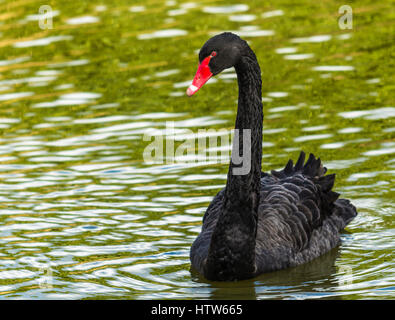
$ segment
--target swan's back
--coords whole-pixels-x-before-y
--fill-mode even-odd
[[[262,173],[260,199],[258,211],[255,255],[256,259],[256,274],[292,267],[309,261],[323,254],[333,248],[339,243],[340,237],[339,233],[357,214],[355,207],[348,200],[338,199],[339,194],[332,191],[335,178],[334,174],[325,176],[326,169],[321,165],[321,161],[311,154],[308,160],[304,165],[305,155],[302,151],[294,167],[291,159],[284,169],[278,172],[274,171],[270,174]],[[191,260],[194,267],[202,273],[210,244],[212,234],[219,216],[224,198],[224,190],[221,190],[212,201],[204,216],[203,221],[202,231],[191,247]]]

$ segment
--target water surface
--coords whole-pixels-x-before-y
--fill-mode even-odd
[[[0,294],[1,298],[50,299],[320,299],[395,299],[394,261],[395,237],[393,218],[394,209],[395,133],[392,60],[394,26],[390,12],[391,2],[357,1],[352,4],[356,17],[352,30],[339,29],[337,4],[306,1],[296,4],[285,1],[248,2],[238,1],[122,1],[57,1],[52,4],[53,29],[40,29],[38,10],[42,3],[36,0],[0,1],[0,244]],[[320,156],[331,173],[337,173],[336,190],[355,204],[359,214],[342,235],[342,245],[304,266],[263,275],[255,279],[233,283],[208,282],[190,269],[189,248],[200,230],[202,217],[211,199],[225,184],[230,148],[226,142],[234,125],[237,99],[237,82],[232,69],[213,79],[193,98],[186,97],[185,90],[196,71],[198,50],[209,36],[229,29],[247,39],[256,53],[262,69],[264,114],[263,170],[280,169],[291,156],[294,160],[302,149]],[[155,161],[145,161],[144,152],[155,136],[176,138],[174,149],[190,139],[197,147],[197,132],[207,129],[206,138],[224,139],[222,144],[209,148],[210,159],[196,152],[165,153]]]

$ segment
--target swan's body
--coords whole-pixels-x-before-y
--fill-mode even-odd
[[[309,261],[327,252],[339,244],[340,232],[357,214],[354,206],[347,200],[338,198],[339,194],[332,191],[335,175],[325,175],[326,170],[312,154],[304,165],[305,153],[301,153],[295,167],[291,159],[282,171],[269,173],[261,173],[262,143],[262,123],[261,80],[260,69],[255,55],[246,42],[232,33],[225,33],[209,39],[199,53],[201,63],[192,85],[188,90],[189,95],[194,94],[209,78],[227,68],[234,66],[238,76],[239,92],[239,104],[236,121],[236,129],[240,130],[239,139],[240,149],[243,150],[243,130],[247,129],[251,130],[251,168],[247,174],[235,175],[233,170],[237,165],[230,163],[226,187],[215,196],[204,215],[202,230],[192,246],[190,254],[192,266],[210,280],[236,280],[250,278],[266,272],[292,267]]]

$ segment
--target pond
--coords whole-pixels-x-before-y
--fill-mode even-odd
[[[395,299],[395,281],[394,176],[395,172],[394,27],[391,3],[364,0],[352,2],[353,25],[340,26],[339,5],[334,2],[300,1],[216,1],[144,0],[47,1],[47,7],[37,0],[2,0],[0,5],[0,296],[4,299],[236,299]],[[198,50],[209,37],[226,30],[235,32],[248,41],[256,54],[262,68],[264,121],[263,170],[280,169],[291,158],[296,160],[300,150],[320,156],[330,173],[337,173],[335,190],[353,201],[359,213],[342,234],[342,244],[322,257],[299,267],[266,274],[251,280],[228,283],[207,281],[190,269],[189,248],[200,230],[202,217],[212,198],[225,184],[229,158],[230,144],[210,145],[210,139],[229,140],[235,119],[238,93],[235,71],[231,69],[214,78],[192,98],[184,94],[196,71]],[[202,131],[212,156],[209,162],[198,150],[196,136]],[[162,155],[149,158],[154,137],[162,137]],[[186,140],[197,145],[194,152],[185,151]]]

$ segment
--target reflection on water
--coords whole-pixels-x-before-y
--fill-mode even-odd
[[[200,294],[201,298],[206,297],[206,294],[202,289],[211,288],[209,299],[299,299],[336,298],[336,292],[340,280],[343,275],[336,276],[336,269],[335,262],[340,254],[339,246],[326,254],[316,259],[310,263],[286,270],[283,270],[262,275],[254,279],[245,280],[237,283],[229,283],[213,282],[209,283],[195,271],[191,270],[194,281],[201,284],[197,294],[202,290]]]
[[[0,31],[2,35],[0,65],[0,295],[5,298],[74,299],[83,298],[176,299],[184,298],[213,299],[395,298],[393,253],[395,244],[393,231],[394,113],[389,61],[388,5],[372,3],[363,13],[371,19],[354,30],[340,30],[332,19],[338,8],[333,7],[333,15],[312,17],[313,4],[309,1],[291,9],[281,1],[272,6],[236,2],[138,1],[132,5],[121,0],[77,3],[61,0],[45,18],[53,18],[53,29],[39,29],[38,1],[1,3]],[[302,148],[321,157],[331,173],[337,173],[336,189],[358,206],[359,215],[343,233],[341,246],[308,264],[235,283],[208,282],[189,267],[189,247],[200,230],[202,216],[211,199],[225,184],[230,149],[229,138],[234,122],[237,99],[236,76],[233,68],[214,78],[196,97],[187,98],[184,93],[196,70],[198,50],[207,38],[221,30],[231,30],[246,38],[255,50],[262,68],[264,113],[263,170],[282,168],[290,156],[294,159]],[[163,155],[155,162],[144,162],[144,150],[156,137],[163,137]],[[205,153],[200,154],[197,144],[199,136],[207,142]],[[182,144],[188,141],[195,143],[194,154]],[[166,147],[174,137],[174,150],[168,154]]]
[[[74,38],[71,36],[53,36],[51,37],[41,38],[39,39],[26,41],[22,41],[16,42],[16,43],[12,45],[16,48],[25,48],[39,46],[46,46],[55,42],[66,40],[71,40]]]
[[[206,13],[215,14],[229,14],[239,12],[244,12],[248,10],[249,10],[249,6],[245,4],[238,4],[234,5],[214,6],[207,6],[203,7],[202,11]]]
[[[332,36],[330,35],[317,35],[309,37],[304,37],[291,39],[291,42],[294,43],[308,43],[308,42],[312,43],[316,43],[325,42],[331,40]]]

